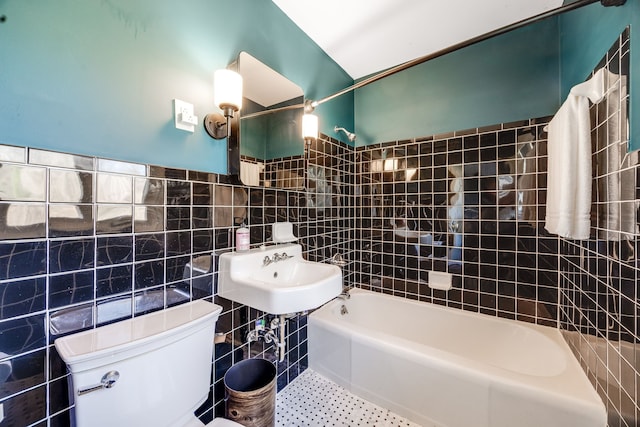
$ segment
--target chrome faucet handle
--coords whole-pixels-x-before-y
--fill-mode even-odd
[[[272,263],[272,261],[270,257],[269,256],[265,256],[263,260],[263,266],[266,266]]]
[[[118,371],[109,371],[102,377],[100,383],[89,387],[77,390],[78,396],[81,396],[99,390],[112,388],[114,386],[120,375]]]
[[[334,256],[329,259],[329,263],[335,265],[339,266],[341,267],[346,265],[348,263],[347,262],[342,256],[340,253],[336,253]]]

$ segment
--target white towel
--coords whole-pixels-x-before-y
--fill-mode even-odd
[[[254,163],[245,161],[241,161],[240,176],[241,182],[246,185],[251,186],[256,186],[260,185],[260,175],[264,168],[264,163]]]
[[[568,97],[549,124],[548,151],[548,179],[546,221],[545,228],[550,232],[566,238],[579,239],[588,239],[590,232],[590,220],[592,180],[591,159],[592,155],[591,144],[591,126],[589,112],[589,100],[595,104],[602,99],[605,93],[604,76],[604,69],[600,69],[591,79],[572,88]]]

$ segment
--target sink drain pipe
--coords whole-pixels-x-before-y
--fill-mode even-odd
[[[264,337],[266,343],[273,343],[275,346],[275,351],[279,362],[283,362],[285,357],[286,344],[285,337],[285,328],[286,324],[284,315],[280,315],[274,318],[270,323],[270,327]]]
[[[256,326],[254,330],[250,331],[247,337],[247,342],[257,341],[262,337],[267,344],[274,344],[276,357],[277,357],[279,362],[283,362],[285,357],[286,343],[285,337],[286,333],[286,315],[279,315],[270,321],[269,328],[265,328],[263,319],[256,320]]]

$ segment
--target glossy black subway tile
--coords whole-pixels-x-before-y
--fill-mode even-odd
[[[20,202],[0,203],[0,235],[3,239],[10,240],[20,240],[42,238],[46,237],[46,203]]]
[[[11,201],[38,201],[42,202],[46,201],[47,189],[46,168],[27,165],[0,163],[0,200]]]
[[[132,176],[146,176],[147,172],[147,166],[143,164],[119,161],[115,160],[98,158],[96,159],[97,165],[96,169],[100,172],[108,172]]]
[[[168,258],[165,265],[166,269],[166,283],[172,283],[179,282],[185,280],[185,284],[189,284],[189,282],[191,271],[190,267],[191,265],[191,257],[187,255],[188,256],[184,256],[172,258]]]
[[[133,202],[133,178],[127,175],[100,173],[96,174],[96,202],[109,204],[124,203],[129,204]]]
[[[10,359],[6,362],[10,367],[10,372],[8,376],[0,385],[0,401],[5,398],[21,391],[45,383],[46,350],[42,349],[37,351],[32,352]]]
[[[0,351],[8,356],[14,356],[18,355],[42,348],[46,345],[45,338],[45,329],[44,325],[45,319],[45,314],[38,314],[26,317],[14,318],[0,322],[0,335],[3,339],[0,342]]]
[[[149,234],[135,235],[134,239],[135,245],[135,261],[140,261],[163,258],[165,255],[165,233],[155,233],[153,234]]]
[[[73,169],[90,171],[94,170],[95,164],[95,159],[93,158],[84,156],[45,150],[30,148],[28,150],[28,162],[31,164],[35,164],[47,166]]]
[[[58,240],[50,241],[49,248],[49,273],[55,273],[92,268],[95,264],[95,254],[96,240],[92,238],[88,239],[74,240]]]
[[[165,281],[164,273],[165,273],[165,260],[156,260],[154,261],[149,261],[135,264],[134,269],[134,290],[142,289],[162,285]]]
[[[159,178],[178,179],[185,180],[187,175],[187,171],[182,169],[177,169],[151,165],[149,168],[149,176],[155,178]]]
[[[93,181],[94,177],[93,173],[73,170],[59,169],[51,169],[49,173],[49,202],[54,203],[91,203],[94,201],[93,194]]]
[[[192,220],[191,212],[191,208],[187,206],[176,207],[174,206],[168,206],[166,209],[166,226],[167,230],[187,230],[191,228]]]
[[[126,236],[121,236],[99,237],[96,240],[96,266],[106,266],[125,263],[129,263],[133,261],[133,237],[131,234]]]
[[[144,178],[135,177],[134,180],[134,201],[136,204],[151,205],[164,205],[165,197],[165,181],[160,179]]]
[[[112,267],[100,268],[96,270],[96,297],[100,298],[108,296],[116,295],[132,291],[133,287],[133,264],[126,264]]]
[[[46,241],[35,241],[31,242],[24,242],[8,243],[0,242],[0,280],[4,280],[44,274],[47,272],[47,245]]]
[[[133,230],[133,207],[130,205],[111,205],[102,204],[97,205],[95,231],[97,235],[131,233]]]
[[[166,239],[165,243],[166,247],[166,253],[167,257],[183,255],[191,254],[192,250],[192,232],[188,231],[182,231],[180,232],[170,232],[166,233]]]
[[[176,181],[169,180],[167,183],[167,199],[166,201],[167,205],[191,205],[192,199],[192,195],[191,182],[187,181]]]
[[[211,252],[214,248],[214,233],[212,229],[208,229],[204,230],[193,230],[193,250],[194,254],[205,252]]]
[[[66,204],[49,204],[48,206],[49,220],[48,218],[49,232],[48,237],[51,238],[80,236],[89,236],[94,234],[94,205]]]
[[[49,308],[52,309],[83,302],[91,301],[94,297],[95,287],[93,270],[88,270],[49,276]]]
[[[48,404],[49,413],[57,413],[65,409],[69,408],[71,404],[69,396],[73,394],[72,390],[70,395],[69,382],[67,378],[60,378],[60,379],[49,381],[49,400]]]
[[[39,277],[0,283],[0,320],[4,320],[45,310],[46,306],[46,281],[45,277]]]
[[[7,425],[25,427],[45,419],[47,412],[46,402],[47,400],[47,387],[44,385],[14,396],[2,402],[4,415],[3,423]],[[45,420],[42,425],[43,427],[47,424]]]
[[[141,233],[160,232],[164,230],[166,221],[165,214],[165,206],[138,206],[137,204],[134,208],[134,233]]]

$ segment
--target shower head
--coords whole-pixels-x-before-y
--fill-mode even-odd
[[[355,133],[352,133],[346,130],[345,128],[336,126],[334,128],[334,132],[338,133],[340,131],[344,132],[350,142],[354,142],[356,140],[356,136]]]

